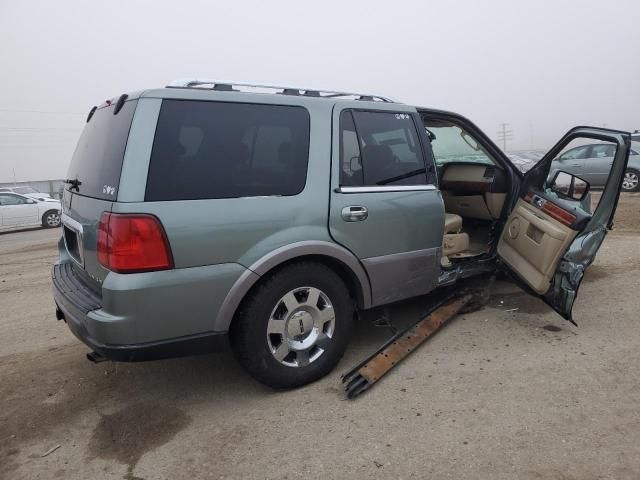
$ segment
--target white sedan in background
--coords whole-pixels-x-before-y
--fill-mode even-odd
[[[50,199],[38,200],[19,194],[7,192],[0,192],[0,229],[19,227],[40,225],[46,228],[52,228],[60,226],[61,220],[61,205],[58,200]]]

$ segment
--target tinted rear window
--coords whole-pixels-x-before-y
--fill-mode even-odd
[[[97,198],[112,200],[116,199],[127,139],[137,101],[128,101],[116,115],[113,114],[115,106],[104,107],[96,110],[90,121],[86,125],[79,140],[68,171],[67,179],[79,179],[78,193],[84,195]]]
[[[296,106],[287,106],[176,100],[163,100],[154,140],[147,182],[146,201],[227,198],[252,196],[295,195],[303,190],[306,180],[309,144],[309,115],[306,109]]]

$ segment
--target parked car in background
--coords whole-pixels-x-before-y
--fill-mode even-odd
[[[636,130],[632,133],[631,138],[631,140],[635,142],[640,142],[640,130]]]
[[[39,200],[51,199],[52,198],[49,194],[41,192],[29,186],[16,186],[14,187],[1,187],[0,192],[11,192],[15,193]]]
[[[512,163],[523,173],[527,171],[532,167],[540,160],[541,160],[546,152],[541,150],[520,150],[518,151],[514,151],[507,154]]]
[[[60,226],[61,220],[61,203],[57,200],[51,199],[39,200],[11,192],[0,192],[0,229],[16,227],[40,225],[46,228],[52,228]]]
[[[616,150],[616,145],[608,143],[598,143],[578,146],[567,150],[553,161],[551,174],[557,170],[562,170],[577,176],[587,181],[593,187],[599,188],[604,187],[610,172]],[[640,191],[640,149],[635,145],[631,148],[627,166],[622,184],[621,191],[634,192]]]

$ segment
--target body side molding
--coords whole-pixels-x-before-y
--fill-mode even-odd
[[[382,305],[429,293],[437,286],[437,281],[440,274],[440,261],[442,254],[442,247],[435,247],[426,249],[398,253],[368,258],[363,260],[364,267],[368,274],[371,283],[372,297],[372,306]]]

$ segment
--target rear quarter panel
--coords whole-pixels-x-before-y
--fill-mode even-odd
[[[138,110],[146,108],[134,118],[130,141],[127,148],[117,203],[113,203],[113,211],[120,213],[149,213],[158,217],[163,224],[170,242],[176,269],[225,263],[237,263],[248,267],[268,253],[287,244],[309,240],[331,241],[327,229],[331,147],[331,116],[332,102],[322,101],[306,102],[305,106],[309,112],[311,129],[307,178],[303,191],[299,195],[283,197],[278,196],[156,202],[144,202],[144,189],[151,151],[150,131],[155,131],[160,100],[156,98],[139,100]],[[219,93],[220,101],[256,102],[256,96],[246,97],[240,93]],[[300,104],[284,96],[265,95],[264,103],[281,104]],[[196,100],[201,93],[195,92]]]

